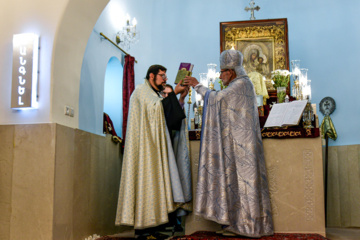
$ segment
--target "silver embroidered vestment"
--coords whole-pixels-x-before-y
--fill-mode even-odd
[[[205,218],[226,226],[225,230],[244,236],[257,237],[273,234],[273,225],[264,157],[255,93],[253,85],[247,76],[243,75],[231,81],[228,87],[221,91],[210,91],[200,84],[195,87],[196,91],[205,97],[205,101],[201,144],[197,188],[196,192],[195,213]]]

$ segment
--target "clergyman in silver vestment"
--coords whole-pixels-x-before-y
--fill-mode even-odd
[[[225,231],[248,237],[259,237],[273,234],[273,224],[264,156],[263,147],[259,123],[256,98],[254,87],[247,75],[242,65],[243,59],[241,52],[234,50],[225,50],[220,57],[221,79],[226,88],[220,91],[211,91],[192,77],[185,78],[185,84],[191,85],[204,99],[203,122],[195,208],[195,214],[223,225]]]

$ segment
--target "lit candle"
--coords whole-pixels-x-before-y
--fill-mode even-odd
[[[126,14],[126,21],[127,25],[130,25],[130,18],[129,14]]]
[[[137,22],[137,21],[135,17],[134,17],[132,21],[132,24],[135,29]]]
[[[207,73],[201,73],[199,74],[200,76],[200,82],[203,86],[208,87],[209,83],[208,84]]]
[[[305,85],[307,85],[307,75],[308,69],[304,68],[301,68],[300,71],[300,83],[303,88]]]

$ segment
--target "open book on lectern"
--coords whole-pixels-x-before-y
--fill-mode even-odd
[[[272,107],[269,115],[264,126],[265,127],[277,127],[294,126],[298,125],[301,119],[302,115],[307,103],[307,100],[300,100],[291,102],[287,103],[283,103],[275,104]]]

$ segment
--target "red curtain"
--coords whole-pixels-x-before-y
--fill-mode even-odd
[[[122,128],[123,138],[123,143],[125,142],[127,123],[128,113],[129,109],[129,105],[130,97],[135,88],[134,77],[134,66],[135,58],[129,55],[126,55],[125,58],[123,81],[123,124]]]

